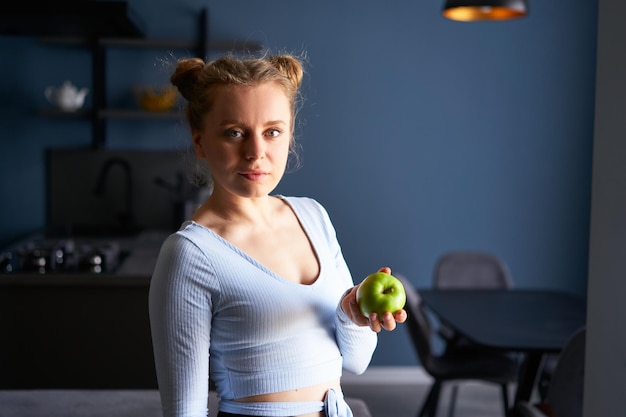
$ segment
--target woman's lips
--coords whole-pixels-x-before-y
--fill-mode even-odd
[[[266,177],[268,173],[261,171],[253,170],[255,171],[249,171],[241,172],[240,175],[247,179],[251,181],[259,181]]]

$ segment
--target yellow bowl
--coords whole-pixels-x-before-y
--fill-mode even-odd
[[[149,111],[167,111],[172,109],[176,102],[177,96],[177,92],[176,88],[172,86],[158,87],[146,86],[148,87],[135,87],[135,93],[139,106],[143,109]]]

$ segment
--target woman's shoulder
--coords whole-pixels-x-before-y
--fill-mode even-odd
[[[314,198],[305,196],[291,196],[277,195],[277,197],[287,202],[291,206],[295,209],[299,209],[310,210],[320,212],[326,212],[326,210],[322,204]]]
[[[223,245],[218,237],[209,229],[192,221],[186,221],[181,226],[178,231],[170,234],[164,241],[159,252],[158,261],[158,265],[166,265],[169,269],[173,265],[188,268],[195,268],[204,270],[212,268],[211,258],[216,254],[223,250]]]
[[[165,240],[163,244],[163,248],[176,251],[183,250],[187,251],[194,247],[202,247],[213,241],[215,237],[213,232],[209,229],[193,221],[185,221],[177,231],[169,235]]]
[[[278,196],[289,204],[301,222],[309,224],[319,225],[323,225],[325,229],[333,229],[329,214],[324,206],[320,202],[313,198],[304,196],[300,196],[296,197],[292,196]]]

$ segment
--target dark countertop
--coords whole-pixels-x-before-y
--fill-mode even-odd
[[[148,286],[162,243],[171,232],[159,230],[149,230],[140,232],[134,236],[85,238],[92,240],[99,240],[105,242],[116,242],[122,250],[129,253],[114,272],[100,274],[84,272],[62,273],[48,273],[40,274],[32,272],[0,273],[0,286]]]
[[[163,231],[146,231],[140,233],[137,237],[127,242],[129,251],[129,255],[120,266],[115,273],[115,275],[136,276],[151,276],[158,256],[161,245],[170,233]]]

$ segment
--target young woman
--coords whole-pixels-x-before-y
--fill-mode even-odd
[[[393,329],[407,318],[405,311],[364,318],[356,303],[356,290],[326,210],[312,198],[271,195],[284,174],[293,139],[298,92],[303,75],[302,63],[290,54],[242,60],[229,56],[207,63],[195,58],[180,60],[170,80],[188,102],[186,112],[196,155],[207,164],[214,190],[204,204],[163,244],[150,285],[150,318],[159,387],[165,416],[206,416],[210,375],[218,390],[220,416],[351,416],[351,411],[343,399],[340,383],[342,369],[361,374],[369,364],[377,342],[377,331]]]

